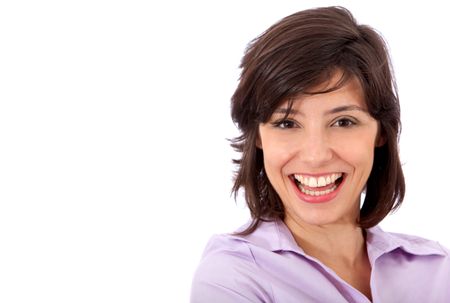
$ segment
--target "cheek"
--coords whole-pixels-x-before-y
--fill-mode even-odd
[[[367,166],[371,167],[373,163],[374,154],[376,137],[376,130],[377,130],[376,126],[362,128],[349,135],[337,138],[336,137],[334,143],[336,147],[336,150],[342,158],[353,164],[357,168]]]
[[[368,149],[364,152],[355,154],[354,156],[356,169],[360,168],[363,171],[368,175],[370,172],[372,168],[373,164],[373,158],[374,160],[373,154],[373,150]]]
[[[369,175],[373,165],[374,155],[374,147],[371,142],[366,142],[362,140],[358,142],[354,142],[354,144],[345,146],[341,150],[340,158],[341,157],[354,168],[357,173],[364,175]]]
[[[280,146],[275,145],[268,146],[263,149],[264,165],[267,173],[271,172],[272,173],[280,173],[285,165],[288,163],[291,156],[287,150]]]
[[[295,150],[292,146],[292,140],[284,140],[278,136],[266,132],[261,135],[261,142],[264,160],[264,165],[267,173],[271,172],[274,173],[280,173],[295,153]]]

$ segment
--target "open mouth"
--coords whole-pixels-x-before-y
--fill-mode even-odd
[[[332,173],[332,174],[317,176],[311,176],[307,175],[297,174],[292,175],[292,178],[299,190],[304,194],[308,196],[315,197],[326,196],[335,191],[343,181],[345,177],[345,173]]]

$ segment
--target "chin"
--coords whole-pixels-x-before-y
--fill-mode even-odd
[[[299,225],[304,224],[316,226],[321,226],[337,224],[356,224],[357,218],[352,219],[350,216],[337,213],[335,210],[325,209],[304,209],[293,212],[289,214],[287,213],[285,221],[292,221]]]

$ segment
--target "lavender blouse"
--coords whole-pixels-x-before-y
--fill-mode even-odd
[[[290,303],[329,302],[333,303],[350,302],[366,303],[370,302],[364,295],[344,281],[329,268],[316,259],[307,255],[296,243],[291,233],[282,221],[264,222],[249,236],[237,236],[229,234],[214,236],[206,247],[202,260],[194,276],[191,292],[191,303],[237,303],[241,302]],[[437,243],[417,237],[384,232],[378,226],[367,230],[367,247],[369,259],[372,267],[371,280],[372,302],[389,303],[407,302],[412,303],[441,303],[450,302],[450,252]]]

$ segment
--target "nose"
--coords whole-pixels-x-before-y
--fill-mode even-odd
[[[314,168],[323,166],[333,159],[333,150],[329,139],[326,134],[324,130],[315,130],[313,131],[306,131],[302,137],[300,138],[298,143],[300,147],[299,151],[299,155],[300,160],[310,167]]]

